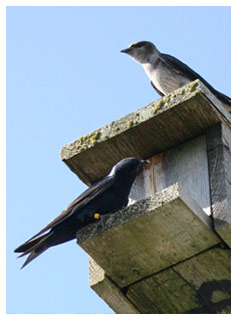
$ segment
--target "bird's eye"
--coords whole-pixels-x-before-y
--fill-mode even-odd
[[[146,43],[143,41],[136,43],[133,44],[133,47],[139,48],[144,47]]]
[[[132,43],[134,44],[130,45],[130,48],[137,48],[141,47],[141,44],[139,43]]]

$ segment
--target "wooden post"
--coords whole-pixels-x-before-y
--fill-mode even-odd
[[[207,130],[207,152],[209,168],[210,191],[212,208],[212,215],[214,219],[214,227],[216,231],[229,247],[231,247],[231,234],[230,230],[231,226],[231,202],[230,198],[231,194],[231,170],[230,165],[231,159],[230,154],[231,150],[230,135],[230,129],[221,123]]]
[[[130,206],[111,215],[105,216],[98,222],[81,229],[77,236],[78,243],[90,256],[89,272],[91,288],[117,313],[230,313],[230,115],[213,95],[200,81],[197,80],[159,100],[62,147],[61,158],[80,179],[89,185],[108,173],[112,166],[122,158],[132,156],[150,160],[150,166],[141,174],[137,178],[130,193]]]

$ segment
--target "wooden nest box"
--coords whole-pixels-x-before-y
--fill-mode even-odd
[[[100,222],[87,226],[79,232],[77,237],[78,243],[89,255],[89,267],[90,287],[117,313],[230,313],[230,123],[230,115],[216,98],[200,81],[197,80],[160,99],[63,147],[61,153],[61,158],[74,173],[85,183],[89,185],[107,174],[113,165],[123,158],[131,156],[150,160],[150,166],[136,179],[130,194],[131,204],[123,210],[103,218]]]

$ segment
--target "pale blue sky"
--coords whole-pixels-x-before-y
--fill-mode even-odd
[[[16,259],[13,249],[32,236],[56,216],[76,197],[87,188],[59,159],[60,148],[67,143],[131,112],[159,98],[150,85],[148,79],[141,67],[120,51],[131,43],[140,40],[148,40],[156,44],[160,51],[174,55],[198,72],[217,89],[230,96],[230,7],[7,7],[7,14],[7,313],[114,313],[88,286],[88,256],[74,241],[50,249],[41,255],[24,269],[20,270],[24,259]]]

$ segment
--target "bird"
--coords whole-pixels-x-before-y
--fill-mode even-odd
[[[152,42],[146,41],[140,41],[130,45],[129,47],[120,51],[129,55],[137,62],[141,64],[145,71],[149,79],[152,86],[157,92],[160,96],[164,96],[196,79],[200,79],[208,88],[222,103],[225,109],[229,112],[231,111],[231,98],[213,88],[208,82],[197,73],[188,66],[181,61],[174,57],[170,55],[166,54],[160,52]]]
[[[50,247],[75,239],[78,231],[85,226],[94,222],[98,222],[103,215],[112,214],[121,209],[127,206],[129,193],[136,176],[146,168],[149,162],[148,160],[141,160],[133,157],[129,157],[121,160],[116,164],[112,168],[108,174],[86,190],[79,196],[58,216],[36,234],[13,251],[23,253],[18,257],[22,257],[28,254],[29,255],[21,268],[23,268],[34,259]]]

